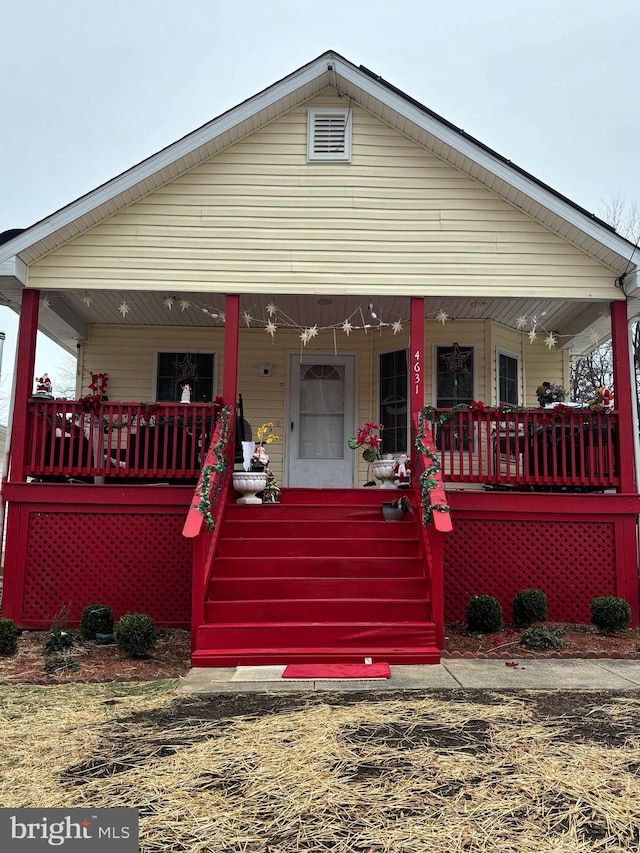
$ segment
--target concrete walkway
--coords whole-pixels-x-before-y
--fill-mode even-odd
[[[281,679],[285,666],[245,666],[230,668],[193,668],[176,688],[179,693],[199,695],[250,692],[279,692],[417,690],[467,689],[500,690],[616,690],[623,691],[640,689],[640,660],[595,659],[591,660],[530,660],[519,661],[455,659],[436,665],[392,665],[390,679],[353,679],[299,680]]]

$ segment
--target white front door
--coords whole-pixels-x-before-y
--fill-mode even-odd
[[[355,431],[355,356],[338,356],[316,353],[299,353],[290,355],[289,370],[289,408],[287,446],[287,484],[291,487],[326,488],[350,487],[354,486],[355,454],[348,448],[347,440]]]

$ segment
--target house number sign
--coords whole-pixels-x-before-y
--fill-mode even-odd
[[[413,367],[414,377],[414,394],[417,395],[419,394],[420,381],[421,375],[421,351],[417,349],[414,355],[414,363]]]

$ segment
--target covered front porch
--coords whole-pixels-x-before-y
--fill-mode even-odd
[[[76,623],[83,605],[99,600],[113,602],[115,611],[144,610],[162,624],[193,626],[195,660],[202,666],[292,657],[293,637],[317,607],[329,627],[309,634],[301,659],[315,659],[343,645],[356,660],[367,648],[396,661],[436,660],[446,621],[462,618],[468,596],[487,591],[507,604],[520,585],[544,587],[551,603],[551,618],[583,620],[594,594],[620,594],[629,600],[638,621],[636,521],[638,506],[633,470],[633,429],[625,302],[611,303],[616,407],[606,414],[583,409],[557,411],[500,403],[494,358],[493,320],[465,321],[466,335],[485,334],[485,347],[474,347],[473,391],[487,391],[485,403],[455,401],[448,408],[425,403],[439,401],[438,361],[444,325],[433,320],[427,300],[414,297],[397,306],[407,318],[402,329],[363,322],[357,343],[349,335],[333,349],[282,329],[283,345],[264,344],[265,328],[244,327],[240,296],[226,296],[223,326],[209,331],[218,366],[207,402],[116,402],[126,384],[117,344],[127,326],[97,330],[83,347],[81,364],[114,376],[108,401],[87,393],[87,375],[81,370],[76,401],[33,397],[27,381],[16,387],[9,474],[2,493],[8,505],[4,613],[26,627],[46,627],[62,609]],[[378,513],[385,490],[360,488],[370,477],[369,466],[345,445],[362,420],[386,418],[394,443],[382,450],[411,455],[413,517],[393,537]],[[282,435],[269,449],[282,492],[277,507],[236,508],[230,473],[238,464],[236,438],[246,421],[253,431],[266,420]],[[40,299],[37,291],[24,291],[18,354],[18,375],[32,376]],[[346,482],[330,486],[316,477],[317,447],[332,447],[339,426],[342,448],[331,457],[335,472],[347,472]],[[403,353],[405,369],[386,400],[380,367],[388,353]],[[246,563],[246,539],[264,562],[261,582],[236,574]],[[344,407],[335,408],[335,386],[322,398],[332,405],[310,406],[323,383],[342,382]],[[523,343],[518,388],[523,403],[534,395]],[[355,359],[351,392],[343,372],[332,372],[346,344]],[[319,436],[325,423],[329,442],[304,442],[299,422],[317,419],[309,434]],[[360,614],[356,633],[348,622],[336,628],[336,615],[347,607]],[[279,623],[256,633],[257,614],[281,614]],[[388,586],[401,560],[406,567],[407,582]],[[562,370],[564,355],[549,351],[548,369]],[[377,576],[367,575],[376,554],[384,554]],[[285,645],[265,657],[259,647],[279,644]],[[244,400],[244,420],[238,420],[238,395]],[[176,352],[190,352],[188,336],[181,332],[184,343]],[[381,643],[360,642],[363,636],[377,636]],[[215,626],[236,625],[223,636]],[[278,600],[290,602],[284,619]],[[296,468],[288,460],[289,453],[303,463]],[[300,391],[307,380],[315,393]],[[285,542],[289,551],[270,550]]]

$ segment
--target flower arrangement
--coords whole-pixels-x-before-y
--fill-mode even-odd
[[[598,387],[595,392],[595,397],[589,400],[588,403],[589,408],[595,413],[609,413],[613,407],[613,396],[611,390],[605,387]]]
[[[81,398],[79,402],[82,404],[84,411],[98,410],[100,406],[101,401],[108,399],[106,396],[106,391],[109,381],[109,377],[107,373],[102,373],[90,372],[91,380],[88,385],[90,393]]]
[[[541,407],[551,404],[564,402],[566,398],[566,391],[563,386],[554,384],[545,380],[536,390],[536,395]]]
[[[265,445],[268,445],[280,439],[280,436],[273,433],[273,422],[268,422],[262,424],[257,430],[257,439],[251,461],[251,470],[263,470],[269,467],[269,457],[265,449]]]
[[[381,439],[379,434],[383,428],[380,424],[368,420],[358,431],[357,435],[353,436],[348,439],[348,445],[350,449],[355,450],[361,447],[364,448],[363,453],[363,459],[368,463],[382,458],[381,451]]]

